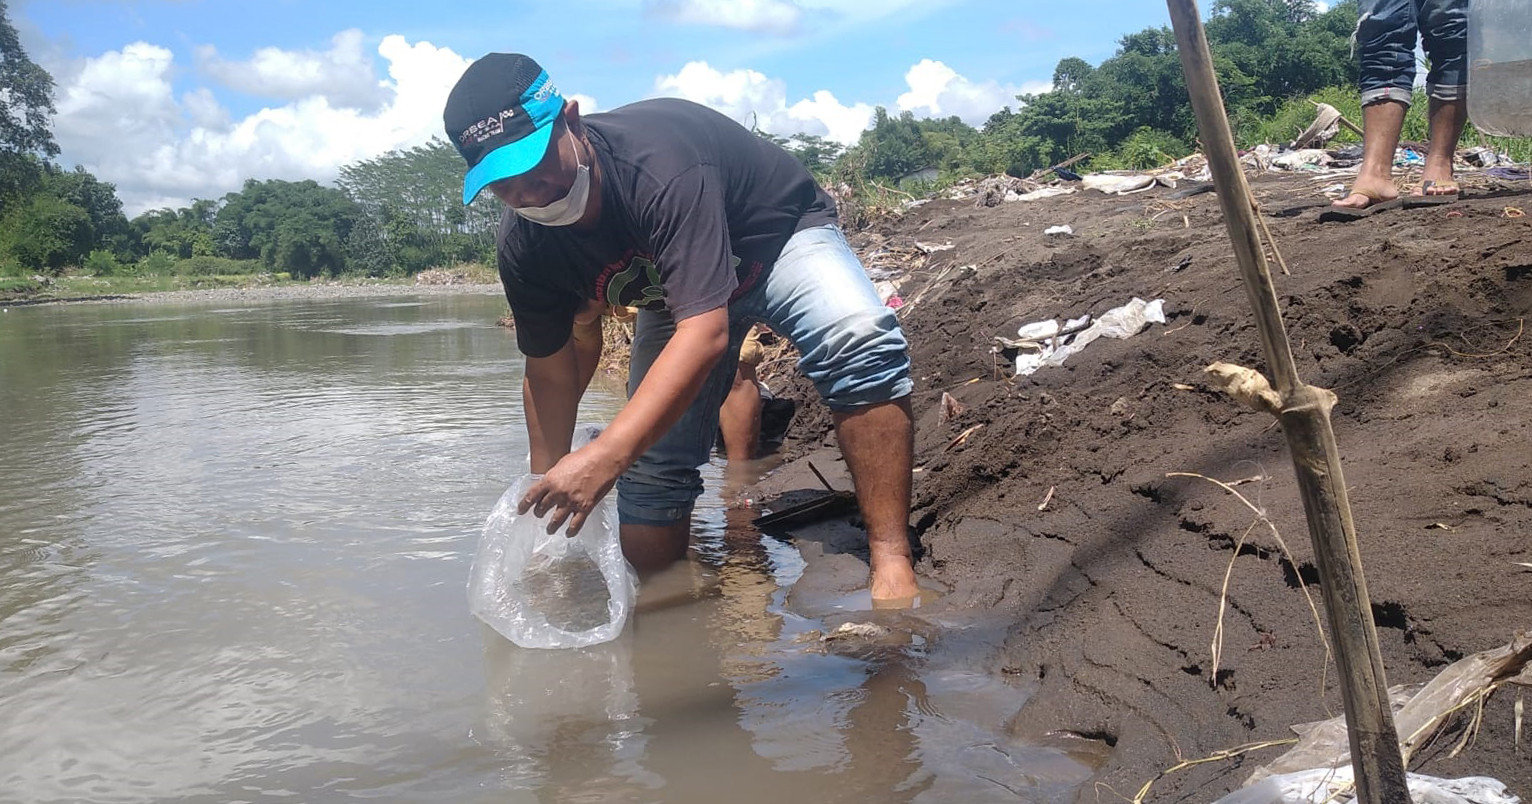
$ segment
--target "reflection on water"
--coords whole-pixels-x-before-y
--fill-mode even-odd
[[[697,556],[644,589],[632,627],[618,642],[579,651],[518,650],[468,616],[464,588],[480,525],[526,455],[519,409],[520,366],[510,335],[492,325],[504,302],[492,296],[229,305],[140,305],[15,308],[0,322],[0,702],[0,802],[384,801],[449,802],[613,801],[654,802],[774,801],[797,794],[828,801],[1005,801],[1065,799],[1088,770],[1056,750],[1019,745],[1004,734],[1026,693],[983,671],[998,627],[886,617],[890,637],[873,644],[822,639],[829,624],[797,614],[787,594],[806,566],[799,549],[752,532],[712,494],[700,508]],[[597,392],[581,418],[609,418],[619,402]]]

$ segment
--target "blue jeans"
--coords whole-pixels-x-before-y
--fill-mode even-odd
[[[698,467],[707,462],[718,430],[719,409],[732,384],[741,345],[751,325],[760,320],[796,345],[801,354],[798,365],[833,412],[902,398],[912,392],[907,345],[894,311],[883,304],[838,227],[831,225],[804,230],[791,237],[776,262],[748,292],[729,304],[729,346],[680,420],[617,481],[619,518],[625,524],[664,525],[687,520],[703,486]],[[675,322],[666,311],[639,311],[632,345],[628,391],[630,398],[674,332]]]
[[[1360,0],[1360,16],[1354,37],[1359,54],[1361,99],[1364,106],[1388,100],[1411,103],[1416,70],[1415,48],[1418,37],[1431,64],[1426,83],[1428,97],[1444,101],[1458,101],[1466,98],[1467,56],[1467,0]]]

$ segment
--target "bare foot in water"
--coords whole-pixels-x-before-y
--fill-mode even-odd
[[[920,592],[910,558],[903,556],[896,556],[883,560],[873,562],[869,585],[872,599],[875,605],[885,601],[913,600]]]

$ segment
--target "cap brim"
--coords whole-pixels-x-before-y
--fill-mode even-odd
[[[523,138],[495,149],[488,154],[466,174],[463,193],[463,204],[470,204],[488,184],[525,173],[540,163],[546,153],[554,126],[550,122]]]

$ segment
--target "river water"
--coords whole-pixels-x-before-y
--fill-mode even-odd
[[[640,596],[650,604],[619,641],[587,651],[524,651],[507,643],[468,615],[464,588],[482,520],[526,459],[519,396],[521,365],[511,334],[493,325],[504,301],[487,295],[233,302],[197,302],[15,307],[0,316],[0,802],[525,802],[1008,801],[1067,801],[1090,768],[1061,749],[1023,745],[1005,733],[1027,692],[986,669],[1003,624],[956,623],[915,634],[890,649],[840,650],[818,638],[826,624],[793,611],[788,595],[806,565],[799,547],[749,530],[747,513],[728,510],[710,466],[693,558]],[[609,419],[621,402],[612,390],[592,390],[581,419]]]

